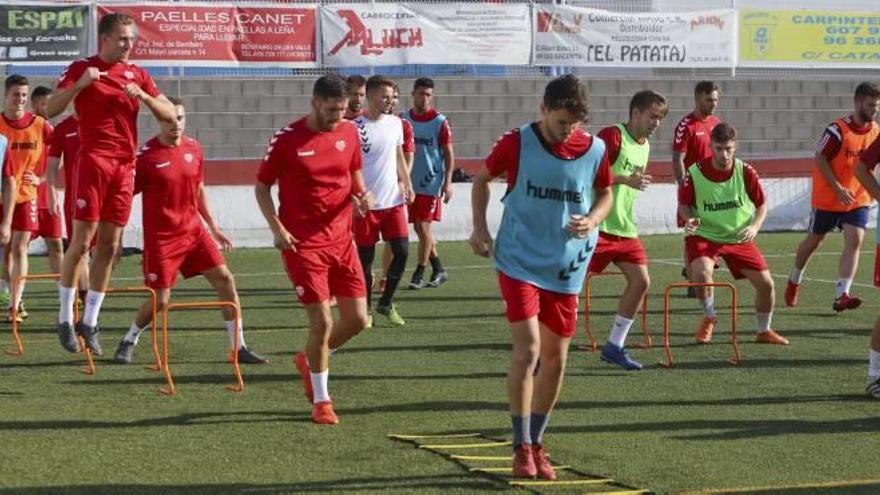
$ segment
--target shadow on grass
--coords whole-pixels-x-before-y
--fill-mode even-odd
[[[613,434],[643,432],[666,432],[667,436],[674,439],[700,442],[715,440],[723,441],[781,436],[869,433],[873,434],[880,433],[880,415],[853,419],[825,421],[776,419],[759,418],[752,420],[703,420],[669,421],[573,426],[560,425],[553,427],[553,434]],[[507,435],[507,430],[498,429],[483,432],[490,435]]]
[[[179,485],[112,484],[102,485],[29,487],[4,488],[0,490],[0,494],[12,494],[37,495],[47,494],[60,495],[145,494],[149,493],[211,495],[219,493],[300,493],[319,492],[372,491],[379,492],[393,490],[415,493],[422,489],[444,489],[486,491],[503,491],[507,489],[487,479],[450,474],[429,476],[348,478],[308,482],[261,484],[233,483],[229,484]]]

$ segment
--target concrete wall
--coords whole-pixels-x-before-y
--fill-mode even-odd
[[[257,158],[263,155],[267,141],[277,129],[308,112],[312,79],[185,79],[157,81],[164,93],[183,97],[188,107],[190,132],[204,144],[207,158]],[[815,142],[829,122],[852,111],[852,94],[857,81],[828,81],[716,79],[722,88],[719,115],[740,129],[740,155],[746,157],[804,156],[812,154]],[[470,158],[486,156],[498,135],[535,117],[547,79],[472,78],[468,79],[437,79],[437,107],[449,116],[455,136],[457,156]],[[593,132],[626,119],[630,96],[641,89],[652,88],[666,95],[670,101],[670,113],[655,137],[653,160],[669,160],[673,127],[693,106],[693,80],[657,79],[653,80],[589,80],[592,112],[589,127]],[[145,139],[156,133],[156,121],[143,112],[140,119],[140,136]],[[407,109],[412,79],[400,79],[399,83],[403,91],[401,106]]]

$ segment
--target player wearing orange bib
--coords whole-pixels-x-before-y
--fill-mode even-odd
[[[7,78],[5,84],[5,105],[0,122],[0,133],[7,137],[15,193],[14,206],[5,208],[2,225],[3,240],[9,239],[4,249],[8,263],[9,280],[13,281],[28,274],[28,265],[27,252],[32,233],[39,230],[37,203],[37,187],[41,181],[39,174],[45,166],[47,144],[51,139],[52,126],[44,119],[25,110],[29,92],[29,84],[26,76],[12,75]],[[11,298],[9,308],[20,305],[25,283],[20,283]],[[6,321],[11,321],[12,316],[10,311]]]
[[[848,117],[836,120],[827,129],[818,143],[812,175],[812,212],[807,237],[798,245],[794,266],[791,271],[785,294],[786,306],[796,306],[804,271],[812,255],[821,244],[827,233],[833,230],[843,230],[844,248],[840,256],[835,298],[831,308],[837,312],[860,307],[861,299],[850,295],[850,290],[858,265],[859,252],[869,218],[870,195],[856,178],[855,171],[859,156],[880,134],[880,128],[874,120],[880,108],[880,88],[876,84],[864,82],[856,88],[854,99],[854,112]]]

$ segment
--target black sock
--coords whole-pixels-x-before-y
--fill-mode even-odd
[[[425,265],[421,264],[417,265],[414,271],[412,276],[413,280],[423,277],[425,268]]]
[[[361,262],[365,280],[366,288],[366,296],[368,311],[371,305],[371,298],[373,278],[371,268],[372,270],[372,265],[375,254],[375,246],[363,247],[358,248],[358,255]]]
[[[444,271],[442,263],[439,257],[432,254],[429,258],[432,268],[433,273],[436,274]]]
[[[388,241],[392,251],[392,261],[388,270],[385,289],[378,304],[380,306],[387,307],[392,304],[392,300],[398,284],[405,270],[408,253],[408,238],[395,238]]]

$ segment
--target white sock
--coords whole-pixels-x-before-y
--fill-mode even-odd
[[[230,348],[235,348],[235,328],[234,323],[231,319],[225,322],[229,338]],[[238,321],[238,326],[239,330],[238,335],[238,348],[246,348],[246,346],[243,335],[244,334],[242,321],[240,318]]]
[[[608,341],[618,347],[623,348],[626,338],[633,323],[633,319],[629,319],[617,314],[614,319],[611,329],[609,333]]]
[[[76,295],[76,289],[64,287],[59,287],[60,312],[59,310],[59,323],[67,323],[73,326],[73,306]]]
[[[329,368],[319,373],[311,372],[310,374],[314,395],[314,399],[313,403],[316,404],[320,402],[330,401],[328,386]]]
[[[849,293],[853,280],[852,278],[840,278],[836,285],[836,298],[840,298],[844,293]]]
[[[715,318],[716,316],[714,305],[714,294],[713,296],[709,296],[702,300],[701,303],[705,316],[712,318]]]
[[[130,327],[127,333],[122,339],[126,341],[137,345],[139,339],[139,335],[151,325],[148,324],[142,328],[138,327],[135,322],[132,322]]]
[[[795,267],[793,267],[790,274],[789,279],[791,282],[798,285],[802,283],[803,275],[803,269],[798,269]]]
[[[880,378],[880,352],[870,349],[869,352],[869,365],[868,376],[870,381],[874,381]]]
[[[8,280],[4,280],[0,279],[0,292],[5,293],[9,293],[10,289],[10,285]]]
[[[762,333],[766,332],[770,330],[771,321],[772,317],[772,312],[767,313],[756,313],[757,331],[758,333]]]
[[[16,292],[13,298],[11,298],[9,308],[19,305],[22,300],[25,286],[25,282],[23,280],[16,288]]]
[[[82,320],[83,324],[92,327],[97,326],[97,321],[101,306],[106,293],[89,290],[86,297],[86,303],[84,313]]]

